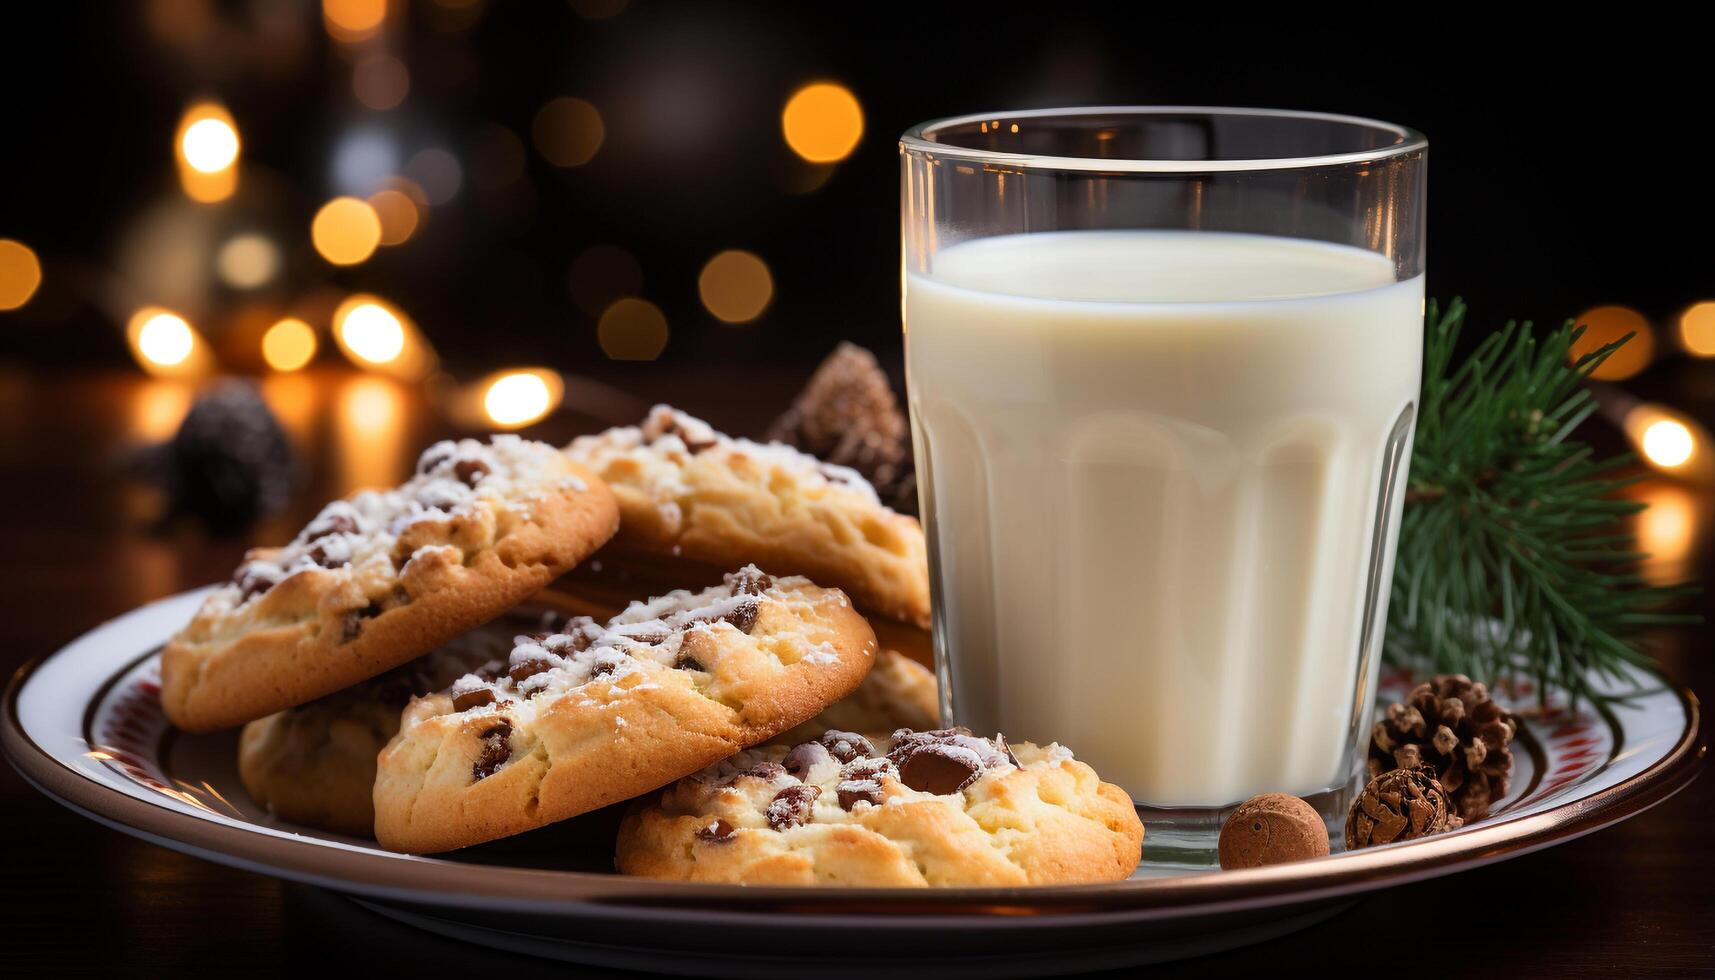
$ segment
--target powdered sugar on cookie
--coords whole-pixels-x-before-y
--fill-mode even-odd
[[[438,442],[423,452],[414,477],[396,489],[360,492],[349,499],[330,502],[287,546],[241,564],[228,586],[210,601],[238,607],[290,577],[309,570],[347,568],[394,573],[424,553],[452,545],[425,545],[400,555],[396,547],[400,537],[417,524],[447,521],[481,506],[527,512],[532,502],[551,492],[587,490],[581,478],[566,472],[557,449],[511,435],[496,435],[488,445],[473,439]]]

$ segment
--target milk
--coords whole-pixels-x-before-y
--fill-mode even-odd
[[[1203,232],[1068,232],[987,238],[945,247],[933,256],[930,275],[906,274],[904,303],[910,407],[931,552],[945,720],[1015,739],[1063,742],[1143,804],[1217,807],[1269,790],[1305,795],[1346,783],[1370,718],[1403,476],[1420,376],[1422,280],[1395,282],[1392,261],[1361,249],[1273,237]]]

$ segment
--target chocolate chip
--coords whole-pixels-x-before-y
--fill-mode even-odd
[[[794,776],[801,779],[817,765],[832,758],[827,748],[817,742],[808,742],[797,745],[789,751],[783,761],[784,769]]]
[[[813,815],[813,807],[821,792],[817,785],[797,784],[786,787],[778,792],[767,808],[767,816],[770,827],[778,831],[809,822]]]
[[[512,729],[509,722],[501,721],[479,733],[479,737],[482,741],[482,750],[473,766],[473,781],[478,781],[496,772],[511,756],[509,740]]]
[[[772,579],[766,574],[752,566],[748,566],[734,573],[731,578],[732,595],[741,594],[759,596],[772,587]]]
[[[605,651],[598,654],[590,669],[589,680],[614,673],[629,657],[617,651]]]
[[[975,781],[982,773],[982,764],[972,752],[954,747],[926,746],[908,756],[899,767],[899,779],[907,786],[918,791],[940,795],[947,795],[958,792]]]
[[[687,670],[706,671],[707,669],[701,662],[694,657],[682,651],[677,656],[673,663],[673,667],[677,669]]]
[[[531,658],[521,662],[512,664],[507,672],[510,679],[516,683],[549,670],[554,666],[550,661],[540,658]]]
[[[357,534],[360,530],[356,520],[350,515],[341,510],[336,510],[317,517],[304,530],[301,536],[303,541],[308,542],[336,534]]]
[[[460,712],[487,705],[492,704],[497,700],[494,694],[489,688],[477,688],[453,696],[452,705],[454,710]]]
[[[280,570],[272,566],[250,563],[240,567],[234,574],[233,581],[241,590],[241,603],[256,595],[266,592],[281,580]]]
[[[704,841],[717,842],[726,842],[731,840],[736,836],[737,830],[723,819],[717,819],[712,823],[698,830],[695,835]]]
[[[736,774],[736,776],[751,776],[765,780],[772,780],[777,777],[786,774],[786,768],[778,762],[764,761],[755,764],[748,768]]]
[[[721,617],[726,622],[730,624],[743,633],[749,635],[756,622],[759,610],[759,603],[751,601],[743,604]]]
[[[333,569],[343,567],[350,563],[349,552],[348,549],[345,557],[338,557],[331,551],[323,541],[318,541],[309,548],[306,554],[309,559],[322,568]]]
[[[461,459],[454,465],[454,473],[456,477],[470,486],[474,487],[491,472],[490,467],[479,459]]]
[[[843,810],[851,811],[857,803],[862,802],[878,806],[882,801],[882,792],[879,784],[857,781],[841,782],[837,787],[838,801]]]
[[[875,755],[876,750],[871,742],[862,735],[856,733],[830,729],[821,736],[819,742],[833,757],[842,763],[848,763],[856,759]]]
[[[426,475],[445,462],[451,459],[456,453],[456,448],[452,442],[442,442],[431,446],[421,454],[417,468],[417,473]]]

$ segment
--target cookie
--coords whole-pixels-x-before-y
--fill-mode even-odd
[[[227,584],[215,590],[162,653],[162,704],[170,720],[183,730],[203,732],[235,726],[338,691],[415,659],[526,599],[610,538],[619,524],[615,499],[602,481],[549,445],[498,435],[488,445],[472,440],[438,443],[423,453],[415,477],[393,490],[364,492],[330,504],[285,548],[252,551]]]
[[[531,614],[519,610],[461,637],[412,662],[328,696],[246,724],[240,737],[238,763],[240,778],[253,800],[278,818],[324,830],[366,837],[373,835],[373,791],[378,753],[399,730],[401,713],[412,698],[442,690],[467,673],[506,659],[519,636],[561,627],[569,618],[554,610]]]
[[[928,627],[930,607],[925,538],[918,520],[884,507],[872,486],[854,469],[825,463],[780,443],[764,444],[722,435],[704,422],[667,406],[656,405],[641,426],[622,427],[573,440],[566,453],[607,480],[618,498],[623,519],[616,545],[728,566],[751,561],[782,573],[799,574],[846,592],[864,611]]]
[[[933,672],[897,651],[883,647],[876,660],[875,666],[851,695],[830,706],[814,718],[774,739],[775,743],[789,745],[816,739],[829,729],[867,733],[888,733],[901,728],[928,729],[937,725],[939,716],[938,686]]]
[[[1045,747],[974,737],[964,730],[900,731],[884,738],[830,730],[816,741],[748,750],[673,785],[656,799],[633,806],[621,826],[616,861],[622,873],[658,878],[741,884],[910,887],[1050,885],[1120,880],[1138,866],[1144,830],[1128,796],[1056,744]]]
[[[415,701],[405,710],[400,731],[379,756],[374,796],[376,838],[388,849],[417,853],[444,851],[529,830],[648,792],[804,722],[856,688],[874,663],[874,633],[842,593],[796,577],[775,579],[748,565],[717,586],[695,593],[680,591],[633,605],[604,625],[583,617],[562,631],[517,645],[502,672],[466,675],[446,692]]]

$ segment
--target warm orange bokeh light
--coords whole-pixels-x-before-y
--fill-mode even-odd
[[[354,294],[339,304],[332,317],[332,335],[339,348],[356,366],[385,373],[403,380],[421,380],[434,370],[438,359],[432,347],[405,313],[387,301],[370,294]]]
[[[551,100],[538,111],[532,122],[532,139],[537,149],[547,161],[556,166],[566,168],[581,166],[593,159],[604,141],[605,129],[599,112],[591,103],[575,97],[563,96]]]
[[[557,373],[544,368],[510,370],[493,375],[481,383],[483,413],[490,424],[503,428],[519,428],[538,421],[558,406],[563,395],[563,382]]]
[[[313,359],[318,346],[314,330],[304,321],[294,318],[285,318],[271,326],[264,335],[261,343],[263,357],[271,369],[282,372],[290,372],[300,370]]]
[[[41,283],[41,265],[36,255],[27,245],[11,239],[0,239],[0,311],[19,309],[32,298]]]
[[[612,359],[649,361],[657,358],[666,346],[669,331],[665,316],[655,304],[639,298],[622,298],[611,304],[603,313],[598,323],[598,341],[605,354]]]
[[[734,324],[750,321],[761,315],[772,299],[773,285],[768,266],[760,257],[743,250],[728,250],[717,254],[705,265],[699,277],[698,288],[703,304],[717,319]]]
[[[223,106],[212,102],[201,102],[190,107],[182,116],[174,138],[175,153],[182,188],[188,197],[200,203],[214,203],[228,198],[236,191],[239,157],[242,145],[234,119]]]
[[[817,82],[805,86],[793,94],[784,108],[781,119],[784,138],[791,149],[804,159],[813,163],[832,163],[846,158],[858,145],[865,129],[861,105],[848,88],[832,82]]]
[[[166,377],[188,377],[203,374],[210,366],[212,359],[206,343],[184,317],[169,310],[157,307],[146,307],[137,311],[127,323],[126,337],[137,363],[151,374]]]
[[[367,202],[353,197],[339,197],[330,201],[319,210],[312,222],[311,235],[315,249],[327,261],[336,265],[353,265],[363,262],[371,256],[382,240],[382,223],[375,209]]]
[[[323,0],[322,8],[325,25],[330,35],[340,42],[350,43],[364,41],[378,34],[386,19],[388,5],[386,0]]]
[[[1640,373],[1651,363],[1655,348],[1655,340],[1650,323],[1640,312],[1625,306],[1610,305],[1593,308],[1580,315],[1574,323],[1585,327],[1584,333],[1572,346],[1569,353],[1573,361],[1629,334],[1635,335],[1614,352],[1593,372],[1592,377],[1604,380],[1622,380]]]
[[[404,243],[416,232],[422,216],[417,201],[404,191],[390,187],[377,192],[368,198],[368,203],[378,217],[381,229],[379,243],[386,246],[394,246]]]
[[[1715,301],[1705,301],[1691,305],[1680,316],[1680,331],[1682,345],[1687,352],[1698,357],[1715,357]]]

